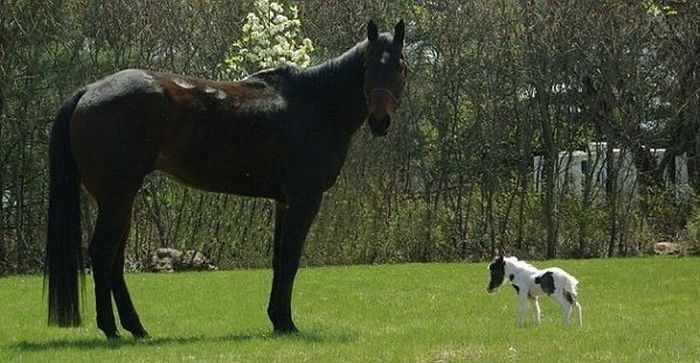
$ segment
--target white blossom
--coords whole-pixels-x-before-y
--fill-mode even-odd
[[[293,64],[305,68],[310,62],[310,54],[314,49],[313,42],[308,38],[302,38],[300,34],[301,22],[298,18],[299,9],[295,6],[291,6],[286,9],[281,4],[267,0],[255,0],[255,10],[246,16],[246,22],[241,29],[242,33],[240,39],[232,44],[230,54],[224,63],[229,74],[236,76],[244,75],[247,69],[253,69],[273,67],[285,64]]]

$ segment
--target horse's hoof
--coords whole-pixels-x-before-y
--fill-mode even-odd
[[[274,329],[274,333],[280,335],[285,335],[298,333],[299,331],[295,326],[293,323],[292,324],[276,327]]]
[[[140,339],[138,340],[145,339],[149,339],[150,337],[150,336],[146,330],[140,330],[142,331],[132,332],[132,336],[136,339]]]
[[[116,331],[115,331],[111,333],[105,333],[106,336],[108,340],[113,341],[115,341],[121,338],[120,334]]]

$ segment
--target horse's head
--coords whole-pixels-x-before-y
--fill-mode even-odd
[[[490,280],[487,289],[488,293],[493,293],[497,291],[499,287],[503,284],[505,275],[505,262],[504,258],[501,254],[489,264],[488,268],[490,272]]]
[[[374,22],[370,21],[367,28],[368,43],[365,58],[364,92],[369,112],[368,120],[372,133],[376,136],[383,136],[387,133],[392,117],[398,106],[398,102],[404,87],[406,75],[406,67],[403,56],[404,32],[404,23],[401,19],[395,26],[394,34],[384,33],[380,35]]]

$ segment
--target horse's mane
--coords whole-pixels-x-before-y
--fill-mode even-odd
[[[344,80],[343,77],[350,76],[354,77],[357,73],[363,73],[365,66],[365,54],[369,44],[368,39],[360,42],[339,56],[305,69],[294,67],[293,78],[306,84],[321,88],[325,86],[337,87],[338,81],[338,77],[341,77],[341,84],[351,84],[358,81],[363,83],[364,79],[350,79]],[[393,42],[393,36],[389,33],[382,33],[376,41],[381,43],[384,48]],[[327,82],[335,82],[329,86]]]
[[[323,80],[331,78],[342,73],[349,68],[353,68],[364,67],[363,60],[365,51],[367,47],[367,41],[364,41],[357,44],[346,52],[335,58],[330,59],[324,62],[305,69],[298,69],[295,75],[297,79],[314,82],[323,82]]]

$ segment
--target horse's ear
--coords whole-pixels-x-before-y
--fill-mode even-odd
[[[401,19],[396,25],[394,31],[394,36],[393,41],[396,46],[403,47],[405,26],[403,19]]]
[[[367,26],[367,37],[370,42],[372,42],[378,39],[378,29],[376,24],[371,20],[370,20]]]

